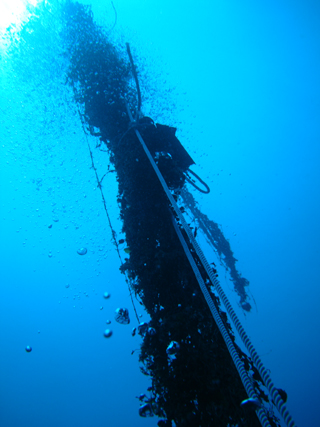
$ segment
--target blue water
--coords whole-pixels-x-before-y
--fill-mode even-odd
[[[209,1],[192,2],[114,0],[118,22],[112,34],[120,45],[129,41],[134,55],[146,60],[139,84],[151,95],[145,110],[162,123],[178,127],[177,135],[196,163],[193,168],[211,187],[210,195],[201,195],[188,187],[204,213],[220,225],[238,261],[237,267],[250,282],[252,312],[244,316],[227,275],[219,277],[246,330],[276,385],[288,392],[288,408],[298,426],[319,426],[318,396],[320,348],[319,341],[320,320],[318,306],[319,297],[320,219],[320,7],[317,1],[294,2],[278,1],[262,5],[252,1],[235,2]],[[65,85],[65,59],[58,55],[59,18],[54,14],[29,50],[26,45],[13,55],[2,49],[0,79],[1,263],[0,336],[0,425],[7,427],[30,426],[157,426],[157,418],[139,418],[137,395],[145,392],[150,383],[139,370],[138,353],[140,338],[131,336],[134,319],[129,327],[114,322],[114,309],[123,306],[133,313],[129,292],[123,276],[91,165],[87,144],[95,145],[93,138],[84,135],[71,92]],[[116,179],[108,173],[104,182],[107,206],[114,228],[121,239]],[[97,22],[111,29],[115,19],[112,4],[91,0]],[[102,175],[107,169],[106,153],[96,152],[96,163]],[[110,339],[103,338],[103,331],[109,327],[114,332]],[[142,307],[136,304],[143,321],[148,319]],[[76,251],[84,246],[89,250],[81,257]],[[33,348],[31,354],[24,351],[27,344]],[[109,299],[102,298],[105,291],[112,295]]]

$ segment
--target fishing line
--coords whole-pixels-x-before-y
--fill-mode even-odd
[[[91,160],[91,168],[94,171],[97,183],[97,186],[100,191],[103,204],[107,217],[110,230],[111,230],[112,236],[121,265],[122,267],[124,264],[121,255],[117,239],[117,235],[112,225],[111,219],[108,211],[102,187],[102,181],[108,172],[105,173],[101,179],[99,179],[97,169],[95,166],[93,154],[89,143],[87,131],[85,127],[84,121],[82,115],[78,108],[78,111],[82,126],[86,139],[88,149]],[[139,317],[137,313],[132,294],[132,287],[131,282],[127,275],[125,269],[123,272],[128,288],[131,300],[134,310],[138,323],[140,323]]]

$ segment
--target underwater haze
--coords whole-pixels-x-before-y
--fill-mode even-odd
[[[196,163],[190,167],[210,186],[210,194],[202,194],[186,183],[202,212],[217,223],[229,242],[237,262],[237,268],[250,283],[247,289],[252,311],[243,310],[222,259],[207,246],[205,236],[198,236],[208,258],[218,266],[220,282],[276,386],[288,392],[287,408],[298,426],[320,426],[318,406],[320,370],[319,264],[320,260],[320,4],[316,1],[291,2],[283,0],[269,2],[204,0],[198,2],[180,1],[115,0],[111,2],[90,0],[79,2],[91,6],[96,24],[102,27],[121,51],[129,41],[137,66],[143,97],[142,111],[159,123],[177,127],[177,137]],[[66,73],[69,63],[61,44],[63,28],[59,8],[63,1],[4,2],[0,9],[2,31],[0,70],[0,230],[1,234],[0,311],[0,425],[6,427],[100,426],[123,427],[157,426],[158,417],[139,417],[140,397],[151,385],[151,379],[141,372],[139,361],[140,335],[132,336],[132,328],[138,326],[131,298],[113,238],[116,233],[122,259],[129,253],[121,230],[116,173],[111,173],[108,153],[96,149],[96,139],[84,131],[72,90],[67,84]],[[122,307],[129,309],[130,325],[115,321],[115,310]],[[94,153],[95,166],[103,180],[104,204],[92,165],[90,150]],[[38,33],[27,28],[28,20],[43,13]],[[141,322],[150,318],[141,304],[133,299]],[[106,328],[113,332],[111,336],[104,336]]]

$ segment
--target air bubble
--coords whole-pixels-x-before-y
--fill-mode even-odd
[[[77,253],[80,255],[85,255],[87,252],[87,248],[81,248],[77,250]]]

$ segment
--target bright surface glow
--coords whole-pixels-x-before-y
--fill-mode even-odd
[[[6,29],[11,25],[13,25],[14,29],[11,29],[11,33],[19,30],[21,23],[29,18],[29,14],[27,10],[28,5],[36,6],[39,0],[0,0],[0,50],[4,52],[10,43],[6,35]]]
[[[38,0],[1,0],[0,5],[0,31],[3,32],[8,27],[12,24],[19,26],[22,20],[27,16],[26,12],[26,8],[28,4],[34,5],[35,6],[38,2]]]

